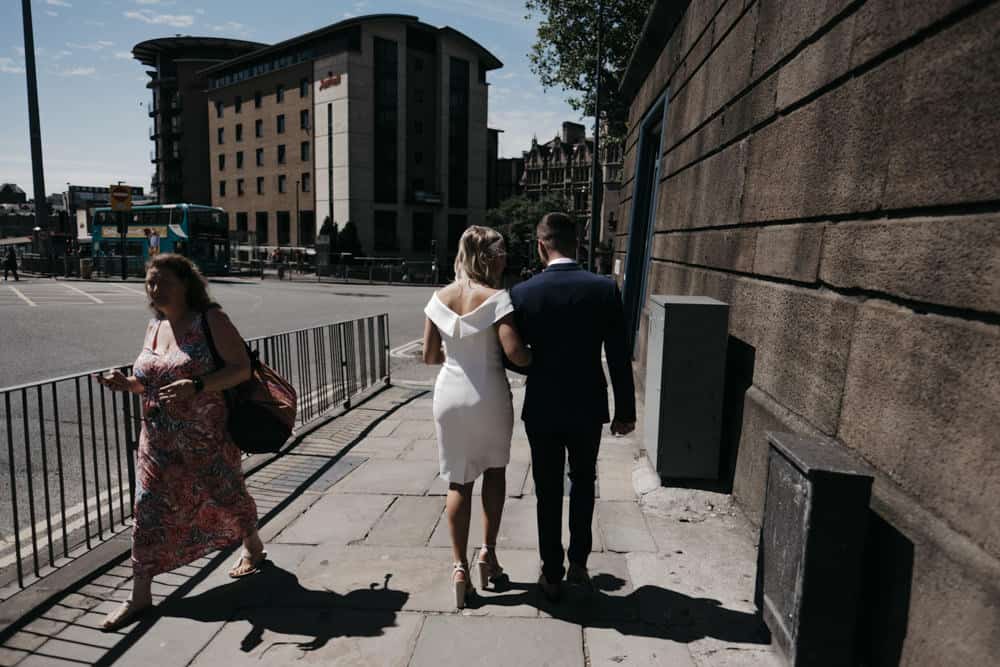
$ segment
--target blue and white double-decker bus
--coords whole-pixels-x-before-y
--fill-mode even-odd
[[[228,215],[220,208],[193,204],[137,205],[127,214],[116,213],[105,207],[95,209],[92,228],[93,250],[95,255],[121,254],[121,236],[118,226],[119,216],[127,216],[128,224],[126,238],[128,257],[141,257],[144,263],[150,256],[150,239],[155,233],[159,241],[159,252],[173,252],[188,256],[204,274],[220,275],[229,273],[230,257]]]

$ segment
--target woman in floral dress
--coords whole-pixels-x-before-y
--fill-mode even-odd
[[[127,625],[152,605],[151,578],[242,541],[244,550],[229,576],[240,577],[255,573],[267,555],[257,532],[257,507],[245,488],[240,452],[226,430],[226,406],[222,392],[250,378],[251,367],[241,336],[223,311],[209,299],[206,280],[187,258],[174,254],[160,254],[150,262],[145,285],[155,317],[149,323],[141,352],[134,365],[134,375],[128,377],[114,370],[98,380],[113,390],[142,394],[144,416],[138,452],[132,552],[133,588],[130,598],[104,619],[103,628],[110,631]],[[205,317],[224,367],[217,370],[203,327]]]

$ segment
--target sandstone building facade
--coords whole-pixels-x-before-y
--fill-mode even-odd
[[[1000,652],[1000,409],[1000,214],[996,208],[1000,155],[985,138],[999,135],[1000,2],[948,2],[739,0],[655,2],[621,90],[632,99],[617,231],[618,274],[635,334],[637,378],[644,381],[647,303],[650,294],[708,295],[730,304],[728,439],[733,494],[753,521],[762,521],[768,430],[816,434],[864,459],[877,470],[871,508],[858,664],[956,665],[989,664]]]

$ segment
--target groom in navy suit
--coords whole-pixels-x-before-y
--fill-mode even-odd
[[[595,499],[596,463],[604,424],[611,421],[611,433],[624,436],[634,430],[636,416],[633,378],[621,298],[615,282],[584,270],[573,260],[577,248],[576,225],[565,213],[548,213],[537,226],[538,252],[547,269],[510,290],[520,334],[533,351],[533,364],[527,371],[526,392],[522,415],[530,445],[537,506],[538,535],[542,569],[539,585],[550,602],[558,600],[564,571],[568,582],[591,588],[586,562],[593,546],[591,529]],[[564,467],[568,455],[571,483],[569,510],[570,543],[568,551],[569,571],[564,570],[564,554],[561,538]],[[609,414],[607,384],[602,363],[602,346],[605,352],[614,392],[615,415],[612,421]]]

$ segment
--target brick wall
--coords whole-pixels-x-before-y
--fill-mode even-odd
[[[929,665],[985,664],[1000,651],[1000,388],[1000,157],[995,141],[1000,134],[1000,2],[959,0],[693,0],[633,99],[616,248],[625,259],[641,120],[666,89],[668,101],[647,294],[706,294],[731,303],[731,336],[752,358],[752,381],[739,411],[733,492],[754,522],[762,517],[767,430],[788,430],[832,436],[877,467],[869,576],[910,563],[912,571],[880,594],[906,610],[900,631],[873,619],[862,642],[871,662]],[[636,345],[638,377],[644,375],[645,326]]]

